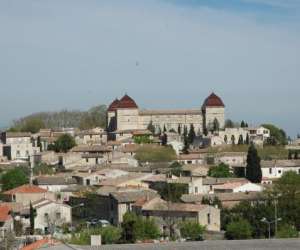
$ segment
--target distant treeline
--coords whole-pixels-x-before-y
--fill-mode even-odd
[[[88,129],[96,127],[106,127],[106,113],[107,107],[104,105],[98,105],[100,106],[93,107],[87,111],[72,111],[64,110],[57,112],[45,112],[35,113],[30,115],[13,121],[13,125],[10,127],[9,131],[29,132],[36,133],[42,128],[47,128],[56,129],[64,127],[76,127],[82,129]]]

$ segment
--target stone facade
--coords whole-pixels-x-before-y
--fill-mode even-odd
[[[181,127],[182,132],[185,125],[189,129],[192,123],[196,133],[201,134],[206,130],[209,130],[216,122],[219,128],[223,128],[225,124],[225,106],[220,98],[213,93],[204,101],[203,106],[198,109],[184,110],[140,110],[134,100],[127,95],[126,95],[120,100],[117,99],[112,102],[107,111],[107,126],[108,132],[122,132],[126,133],[126,131],[139,130],[147,129],[147,128],[151,121],[157,131],[163,131],[165,127],[167,131],[178,131],[178,127]]]

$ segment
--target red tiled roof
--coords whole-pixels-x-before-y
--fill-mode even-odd
[[[118,107],[119,108],[132,108],[137,109],[138,107],[134,100],[126,94],[126,96],[125,94],[119,102]]]
[[[9,213],[11,211],[11,207],[7,205],[0,205],[0,222],[4,222],[10,219],[11,217]]]
[[[208,96],[204,102],[203,107],[225,107],[225,106],[221,98],[214,93],[212,93],[209,97]]]
[[[117,98],[109,105],[109,106],[107,110],[108,111],[115,111],[117,108],[120,102]]]
[[[18,193],[45,193],[48,191],[45,189],[43,189],[37,186],[31,185],[24,185],[20,186],[16,188],[9,190],[3,193],[6,195],[12,195]]]

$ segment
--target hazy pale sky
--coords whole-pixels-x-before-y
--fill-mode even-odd
[[[213,90],[225,101],[227,117],[237,121],[244,119],[251,124],[270,122],[282,127],[293,137],[300,129],[300,0],[89,0],[0,0],[0,127],[9,125],[11,120],[34,112],[67,109],[86,109],[97,104],[108,104],[116,97],[120,97],[126,92],[133,97],[141,108],[196,108],[201,106],[204,99]]]

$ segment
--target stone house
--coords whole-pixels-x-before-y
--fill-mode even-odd
[[[99,145],[108,143],[107,142],[107,135],[106,131],[102,128],[93,128],[95,129],[85,130],[81,131],[76,133],[75,138],[76,144],[78,145],[82,145],[82,144],[86,145],[90,145],[97,144]]]
[[[160,227],[162,232],[167,231],[169,224],[177,224],[181,222],[189,220],[194,221],[206,227],[207,231],[220,231],[220,210],[214,207],[206,205],[195,204],[175,203],[165,201],[158,197],[151,199],[147,199],[144,197],[135,203],[132,208],[134,212],[147,218],[153,218]]]
[[[43,189],[45,189],[49,191],[54,193],[58,193],[62,191],[61,190],[66,188],[70,186],[76,185],[77,183],[75,179],[69,177],[57,176],[39,176],[35,178],[34,183],[34,184]]]
[[[6,204],[4,205],[0,203],[0,239],[3,239],[5,236],[7,232],[9,232],[13,231],[14,227],[13,219],[11,215],[10,216],[11,208],[10,206]]]

